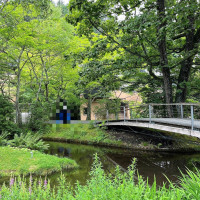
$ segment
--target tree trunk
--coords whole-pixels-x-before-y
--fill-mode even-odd
[[[91,120],[91,108],[92,100],[90,96],[88,94],[88,98],[87,111],[87,120]]]
[[[49,100],[49,92],[48,88],[49,89],[48,87],[49,83],[48,72],[46,68],[46,65],[44,69],[46,77],[45,80],[46,78],[45,83],[45,92],[46,90],[45,99],[47,103]]]
[[[195,33],[194,24],[194,17],[192,14],[188,16],[189,21],[186,34],[186,38],[185,55],[189,57],[183,62],[182,61],[181,68],[179,74],[177,86],[176,97],[176,102],[179,103],[184,102],[186,101],[187,93],[187,83],[189,79],[190,75],[190,73],[194,56],[194,53],[190,52],[194,49],[195,45],[194,40]]]
[[[24,62],[22,67],[20,69],[21,58],[25,48],[23,46],[22,48],[18,58],[17,65],[17,82],[16,97],[15,108],[16,106],[16,124],[17,122],[18,126],[21,126],[22,124],[21,111],[20,113],[19,100],[20,90],[20,86],[21,82],[20,84],[21,72],[22,70],[27,61],[27,60]]]
[[[16,105],[16,123],[19,125],[17,126],[21,126],[22,122],[20,109],[19,104],[19,100],[20,86],[21,69],[18,67],[17,82],[16,98],[15,107]]]
[[[49,100],[49,98],[47,97],[49,97],[48,84],[49,83],[45,83],[45,88],[46,94],[45,99],[47,103]]]
[[[172,93],[172,82],[170,76],[170,69],[168,65],[167,51],[166,48],[166,36],[165,29],[166,25],[165,14],[165,0],[157,0],[157,4],[158,18],[160,22],[158,28],[158,47],[160,54],[160,65],[162,69],[163,79],[163,85],[165,97],[165,101],[168,105],[169,104],[173,102]],[[167,106],[167,110],[169,117],[172,117],[172,111],[171,106]]]

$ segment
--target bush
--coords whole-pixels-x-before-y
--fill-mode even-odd
[[[15,123],[14,122],[14,105],[9,101],[8,97],[7,97],[0,95],[0,135],[5,131],[10,133],[14,133],[17,132],[18,129]]]
[[[30,108],[30,110],[31,114],[29,119],[28,128],[29,128],[33,131],[39,131],[44,130],[48,127],[48,123],[49,119],[50,108],[48,103],[37,102],[33,104],[32,104]]]
[[[19,136],[16,134],[14,135],[14,139],[9,141],[9,144],[14,147],[25,148],[30,148],[28,149],[43,151],[48,149],[49,145],[44,143],[42,139],[41,140],[41,135],[38,133],[34,134],[34,135],[29,132],[30,133],[25,134],[21,133]]]
[[[94,129],[95,127],[95,121],[90,120],[92,121],[89,122],[88,129]]]
[[[5,132],[3,132],[0,136],[0,146],[6,146],[8,144],[8,140],[7,139],[9,135],[9,133]]]

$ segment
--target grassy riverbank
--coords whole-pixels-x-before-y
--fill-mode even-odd
[[[130,129],[129,131],[123,130],[117,131],[113,130],[107,131],[103,128],[95,127],[91,124],[69,124],[65,125],[58,125],[54,128],[50,129],[50,131],[43,135],[43,139],[47,141],[65,142],[72,143],[90,144],[95,145],[114,147],[128,148],[137,150],[154,151],[160,151],[189,152],[198,151],[200,150],[199,145],[199,138],[196,142],[196,138],[192,138],[188,136],[187,137],[183,135],[163,132],[159,132],[154,130],[148,129],[143,129],[138,130],[138,135],[136,130],[133,135]]]
[[[50,186],[49,182],[47,181],[36,180],[27,184],[25,180],[23,181],[20,179],[15,181],[11,178],[9,186],[3,185],[0,191],[0,199],[7,199],[11,200],[18,199],[23,200],[32,199],[45,200],[43,199],[54,200],[62,199],[73,200],[87,200],[91,199],[100,200],[117,200],[121,199],[128,200],[140,200],[144,199],[149,200],[159,200],[163,199],[168,200],[183,200],[181,199],[189,200],[193,199],[198,200],[200,199],[200,188],[199,184],[200,180],[200,174],[198,171],[195,173],[189,171],[187,176],[183,175],[183,176],[180,180],[180,185],[170,184],[169,187],[164,186],[159,188],[156,184],[156,181],[154,181],[153,185],[149,185],[148,182],[144,181],[140,175],[135,178],[135,172],[134,165],[131,165],[127,173],[123,173],[117,168],[115,176],[107,175],[102,168],[101,164],[99,162],[97,158],[91,172],[91,179],[83,186],[77,183],[75,188],[70,187],[66,185],[65,181],[65,177],[61,176],[56,192]]]
[[[49,140],[74,142],[78,142],[88,144],[97,144],[114,145],[119,146],[124,144],[122,142],[111,135],[104,130],[99,128],[93,127],[93,125],[91,124],[68,124],[66,125],[59,125],[55,128],[52,128],[52,129],[49,133],[44,135],[43,138],[45,140]]]
[[[114,131],[107,131],[106,129],[98,127],[95,127],[91,124],[67,124],[65,125],[56,125],[56,127],[51,129],[48,133],[44,134],[42,138],[47,141],[66,142],[71,143],[92,144],[92,145],[107,146],[111,147],[128,148],[138,150],[163,151],[161,150],[168,151],[166,150],[172,151],[169,149],[165,148],[163,149],[159,148],[159,145],[154,145],[147,142],[140,135],[139,137],[134,134],[126,134],[128,133],[122,131],[118,132]]]
[[[21,174],[26,175],[30,173],[34,174],[43,175],[49,174],[53,172],[60,171],[63,169],[73,168],[77,166],[76,162],[70,159],[64,158],[59,158],[55,156],[44,154],[38,151],[31,150],[23,148],[5,147],[0,147],[0,176],[20,175]],[[33,157],[31,157],[31,152],[33,153]]]

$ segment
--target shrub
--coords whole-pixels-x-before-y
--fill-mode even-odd
[[[0,146],[4,146],[7,145],[8,141],[7,139],[9,135],[9,133],[5,132],[3,132],[0,136]]]
[[[94,129],[95,127],[95,121],[90,120],[92,121],[89,122],[88,129]]]
[[[22,148],[28,148],[34,150],[44,151],[48,149],[49,145],[44,143],[42,139],[41,140],[41,135],[38,133],[32,134],[29,132],[26,134],[21,133],[20,135],[15,134],[14,137],[14,139],[9,141],[9,144],[12,146]]]
[[[15,133],[19,130],[14,122],[14,105],[9,101],[8,97],[7,97],[0,95],[0,135],[5,131],[11,133]]]
[[[48,127],[48,123],[49,119],[50,108],[48,103],[36,102],[30,106],[30,110],[31,114],[29,120],[28,127],[33,131],[40,131],[46,129]]]

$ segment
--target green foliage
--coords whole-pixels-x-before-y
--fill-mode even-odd
[[[0,146],[6,146],[8,143],[8,136],[11,135],[7,132],[3,132],[0,136]]]
[[[113,118],[116,119],[117,119],[117,118],[119,114],[121,102],[120,99],[109,99],[109,97],[106,97],[106,99],[102,99],[98,100],[98,104],[100,105],[96,106],[94,111],[96,114],[97,118],[104,119],[106,119],[107,112],[108,110],[109,115],[109,119],[112,119],[110,118],[113,113]]]
[[[5,1],[0,6],[0,10],[3,6],[3,12],[0,12],[0,23],[2,27],[0,31],[0,39],[1,43],[0,52],[0,80],[1,92],[8,95],[14,101],[17,114],[16,116],[20,116],[19,113],[20,109],[18,109],[20,103],[34,104],[36,102],[40,101],[46,110],[46,106],[44,102],[52,102],[59,97],[68,100],[71,105],[79,105],[79,94],[76,89],[78,87],[74,84],[78,81],[78,71],[77,67],[72,67],[72,62],[71,53],[73,49],[77,50],[81,43],[77,42],[77,36],[74,36],[74,28],[63,19],[63,16],[66,12],[66,6],[62,5],[56,7],[55,5],[50,3],[50,0],[38,1]],[[45,115],[40,105],[36,103],[38,105],[34,108],[32,108],[32,115],[29,126],[32,130],[36,131],[45,127],[46,117],[50,112],[48,109]],[[20,126],[20,117],[16,117],[16,121]]]
[[[143,142],[142,145],[143,146],[145,147],[149,145],[149,143],[147,142]]]
[[[185,192],[185,195],[186,199],[199,199],[200,197],[200,171],[196,168],[195,167],[195,172],[189,170],[188,168],[187,173],[188,174],[183,174],[182,172],[182,176],[181,181],[180,183]]]
[[[97,125],[102,129],[100,130],[104,130],[104,131],[108,129],[106,125],[105,127],[106,120],[104,120],[99,124]]]
[[[19,135],[15,134],[13,139],[8,142],[9,144],[10,145],[14,147],[25,148],[31,149],[34,150],[44,151],[48,149],[49,145],[44,143],[42,139],[40,133],[32,133],[28,132],[27,134],[22,133]]]
[[[158,143],[157,147],[160,148],[162,145],[162,143]]]
[[[43,136],[44,140],[46,138],[52,138],[50,139],[56,138],[62,140],[62,139],[66,140],[68,139],[81,142],[82,141],[88,143],[97,143],[112,144],[119,145],[123,142],[117,140],[112,136],[104,130],[101,128],[93,127],[92,129],[91,125],[87,124],[69,124],[65,125],[60,125],[58,129],[58,125],[56,126],[57,130],[53,130],[46,134]]]
[[[90,120],[92,121],[89,122],[88,129],[94,129],[95,127],[95,121]]]
[[[36,102],[30,106],[30,112],[29,110],[30,114],[31,112],[28,124],[28,127],[33,131],[44,131],[48,126],[50,111],[50,107],[48,103]]]
[[[12,103],[10,102],[8,98],[1,95],[0,96],[0,134],[5,131],[6,131],[11,133],[16,132],[18,131],[16,125],[14,123],[14,107]]]
[[[15,179],[10,181],[10,187],[4,184],[1,189],[0,194],[3,199],[18,199],[22,200],[31,199],[35,199],[42,200],[48,198],[48,200],[57,200],[61,199],[76,200],[74,199],[83,200],[93,199],[98,200],[120,200],[118,199],[127,200],[144,200],[142,199],[151,200],[161,200],[159,199],[172,200],[176,199],[179,200],[188,200],[193,199],[198,200],[200,196],[200,190],[199,185],[200,179],[200,175],[199,170],[195,173],[188,170],[187,175],[183,174],[183,178],[180,178],[180,185],[177,185],[170,183],[167,188],[165,184],[161,187],[157,186],[156,181],[151,185],[147,182],[139,175],[135,178],[135,161],[133,161],[133,164],[129,167],[128,172],[124,173],[120,171],[119,167],[116,168],[116,171],[114,176],[110,174],[107,175],[102,168],[102,165],[97,157],[96,157],[90,174],[91,176],[86,185],[81,185],[77,183],[75,188],[66,185],[66,181],[63,175],[59,178],[59,185],[57,186],[57,190],[51,189],[49,181],[42,182],[37,180],[28,184],[26,180],[21,180],[21,178]]]
[[[162,102],[166,100],[167,92],[171,92],[170,97],[173,97],[175,101],[181,102],[186,101],[186,95],[194,94],[194,99],[198,94],[198,86],[190,87],[190,83],[194,81],[192,78],[198,74],[199,56],[200,26],[198,14],[200,7],[200,2],[195,0],[189,1],[185,0],[181,1],[169,1],[165,0],[161,1],[149,0],[143,1],[117,0],[100,0],[92,1],[86,0],[84,1],[70,0],[69,7],[69,13],[66,17],[67,21],[76,26],[77,32],[80,36],[85,35],[90,40],[91,44],[81,55],[86,58],[83,63],[85,68],[84,73],[85,77],[92,77],[98,80],[106,80],[110,83],[118,81],[129,85],[130,91],[136,90],[142,93],[145,101],[152,102]],[[165,68],[170,72],[166,75],[164,72]],[[163,11],[161,11],[160,6],[163,2]],[[170,89],[163,89],[170,86]],[[163,79],[167,82],[163,84]],[[165,61],[163,65],[163,56]],[[192,88],[193,92],[188,89]]]

